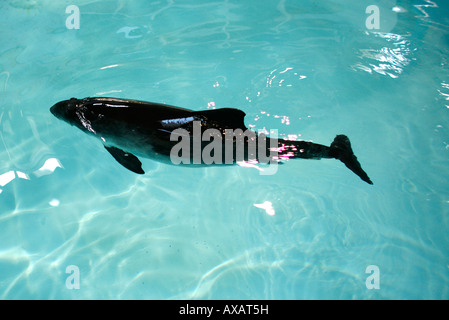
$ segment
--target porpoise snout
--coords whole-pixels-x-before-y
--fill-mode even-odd
[[[78,99],[72,98],[73,99],[61,101],[57,103],[50,108],[50,112],[56,117],[63,120],[67,120],[68,115],[72,113],[71,111],[74,111],[76,107]]]

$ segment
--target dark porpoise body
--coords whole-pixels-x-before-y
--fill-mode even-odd
[[[225,142],[231,129],[254,133],[254,141],[261,141],[260,136],[247,129],[244,123],[245,113],[239,109],[227,108],[202,111],[197,111],[161,104],[134,100],[100,97],[96,98],[72,99],[56,103],[50,110],[56,117],[100,139],[105,147],[118,162],[128,169],[136,173],[143,174],[142,165],[138,156],[173,164],[173,150],[177,147],[178,139],[174,139],[173,135],[177,133],[179,138],[188,138],[192,142],[190,151],[195,149],[195,127],[203,138],[197,145],[200,153],[207,148],[211,151],[209,143],[211,137],[204,139],[208,134],[217,136],[217,132],[226,139],[217,141],[222,141],[223,153],[215,147],[210,154],[217,156],[214,163],[201,159],[195,162],[194,152],[184,156],[182,163],[192,165],[229,164],[229,159],[224,157]],[[370,179],[361,166],[353,152],[348,138],[344,135],[337,135],[329,147],[311,142],[266,138],[266,144],[257,144],[256,152],[245,151],[241,159],[237,158],[235,150],[231,157],[231,164],[243,160],[261,160],[260,154],[270,160],[295,158],[310,159],[333,158],[341,161],[365,182],[372,184]],[[244,147],[248,147],[252,138],[244,138]],[[236,148],[236,139],[231,137],[232,146]],[[257,154],[254,159],[250,156]],[[277,150],[273,156],[273,149]]]

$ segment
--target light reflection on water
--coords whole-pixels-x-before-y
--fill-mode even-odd
[[[351,66],[355,70],[362,70],[370,73],[375,72],[382,75],[387,75],[393,78],[398,78],[399,76],[414,58],[413,57],[413,53],[417,48],[411,48],[410,42],[405,36],[389,33],[367,32],[367,37],[373,37],[386,40],[382,43],[377,41],[380,45],[389,45],[378,48],[374,48],[358,49],[361,62]]]

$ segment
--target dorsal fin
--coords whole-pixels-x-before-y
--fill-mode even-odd
[[[220,109],[215,109],[211,110],[199,111],[195,112],[196,115],[202,116],[209,120],[219,123],[225,126],[230,129],[241,129],[244,131],[247,129],[244,123],[244,118],[246,114],[242,110],[233,108],[222,108]]]

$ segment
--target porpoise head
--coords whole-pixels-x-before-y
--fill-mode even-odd
[[[56,117],[61,120],[65,121],[73,125],[74,124],[73,122],[77,120],[76,110],[77,112],[77,110],[81,105],[82,104],[80,100],[73,98],[69,99],[71,100],[65,100],[57,103],[50,108],[51,113]]]
[[[50,112],[57,118],[77,127],[82,130],[95,134],[95,132],[91,126],[91,121],[99,116],[93,112],[89,109],[89,105],[85,99],[82,100],[74,98],[69,99],[71,100],[65,100],[57,103],[50,108]]]

